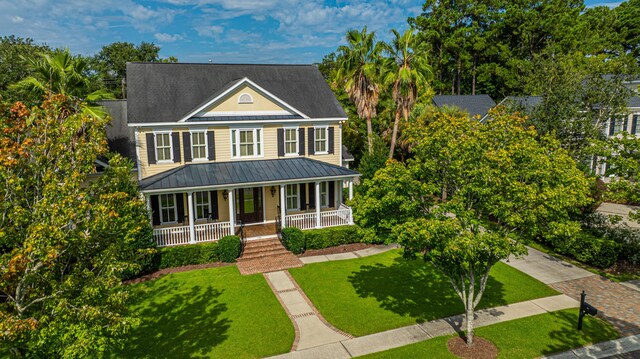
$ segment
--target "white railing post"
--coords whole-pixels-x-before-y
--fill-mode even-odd
[[[188,209],[189,221],[189,233],[190,243],[194,244],[196,243],[195,222],[195,218],[193,200],[193,192],[188,192],[188,203],[189,211]]]
[[[320,182],[315,182],[315,196],[316,216],[316,228],[321,228],[321,220],[320,213],[321,207],[320,209],[321,204],[320,197]]]
[[[282,222],[281,223],[281,227],[284,228],[287,226],[286,219],[286,185],[280,185],[280,202],[281,218]]]

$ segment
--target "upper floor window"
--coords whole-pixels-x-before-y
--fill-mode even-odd
[[[611,120],[614,121],[613,126],[613,133],[614,135],[622,132],[626,130],[624,127],[624,125],[626,122],[624,118],[620,117],[621,118],[616,118]]]
[[[206,135],[207,134],[203,131],[199,132],[192,132],[191,134],[192,158],[195,160],[206,160],[208,156],[207,152]]]
[[[298,154],[298,129],[294,128],[285,128],[285,154],[291,155],[292,154]]]
[[[156,157],[158,161],[172,161],[172,151],[171,136],[169,132],[156,132],[155,135],[156,153]]]
[[[262,156],[262,129],[231,129],[232,157],[257,157]]]
[[[253,103],[253,99],[251,95],[247,93],[244,93],[239,96],[238,101],[239,104],[251,104]]]
[[[631,133],[634,134],[640,134],[640,115],[637,114],[633,116],[633,120],[632,123],[634,126],[635,127],[631,129]]]
[[[315,152],[316,154],[321,153],[319,154],[327,153],[327,147],[328,149],[327,140],[327,127],[316,127],[315,130]]]
[[[160,209],[160,219],[161,223],[173,223],[177,222],[177,216],[176,199],[175,194],[161,194],[159,199]]]

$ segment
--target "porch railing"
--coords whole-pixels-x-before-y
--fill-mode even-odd
[[[190,244],[190,230],[189,226],[180,226],[178,227],[157,228],[153,230],[154,239],[158,247],[173,246],[175,245]],[[217,222],[215,223],[200,224],[194,226],[195,238],[197,243],[202,242],[215,241],[227,235],[231,234],[231,226],[229,222]]]
[[[320,212],[320,227],[322,228],[336,226],[353,224],[351,208],[343,204],[341,204],[338,209],[334,210]],[[285,216],[286,224],[287,227],[296,227],[303,230],[317,228],[316,212],[306,212],[308,213],[303,213],[288,215]]]

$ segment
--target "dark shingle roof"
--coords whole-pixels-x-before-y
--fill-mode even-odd
[[[485,116],[491,108],[492,108],[497,104],[488,95],[483,94],[479,95],[435,95],[432,102],[438,107],[448,106],[457,107],[469,113],[470,117],[480,116],[481,118]]]
[[[213,186],[238,185],[250,183],[272,182],[294,180],[311,180],[315,178],[339,177],[350,177],[359,176],[358,172],[346,168],[307,158],[294,158],[290,159],[283,159],[227,162],[198,164],[189,164],[140,180],[140,188],[145,191]]]
[[[638,108],[640,108],[640,97],[636,95],[632,96],[627,100],[627,107]]]
[[[106,130],[109,149],[113,152],[119,153],[123,156],[128,158],[135,162],[136,160],[134,129],[127,126],[127,100],[105,100],[98,103],[98,104],[104,107],[106,111],[111,117],[111,121]]]
[[[231,64],[191,64],[169,63],[127,63],[127,90],[129,123],[175,122],[181,119],[213,96],[222,92],[245,77],[283,101],[311,118],[347,118],[346,114],[316,66],[312,65],[253,65]]]
[[[342,160],[345,161],[352,161],[354,160],[354,156],[352,154],[345,145],[342,145]]]
[[[521,107],[528,111],[531,110],[541,104],[543,100],[542,96],[508,96],[503,100],[501,104],[508,106],[514,106]]]

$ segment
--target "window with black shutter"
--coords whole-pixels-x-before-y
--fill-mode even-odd
[[[146,136],[147,156],[149,165],[150,164],[156,164],[155,146],[154,135],[153,133],[147,133]]]
[[[315,129],[313,128],[308,128],[308,151],[309,155],[314,155],[315,153]]]
[[[304,156],[305,154],[305,132],[304,128],[299,128],[298,130],[299,150],[299,154],[300,156]]]
[[[191,142],[190,133],[188,132],[183,132],[183,144],[184,148],[183,149],[185,160],[185,162],[191,162],[192,160]]]
[[[328,130],[328,152],[329,154],[333,154],[334,152],[334,127],[329,127]]]
[[[282,158],[285,154],[284,128],[280,128],[278,129],[277,130],[278,152],[278,156]]]
[[[214,131],[207,131],[207,137],[208,155],[208,159],[212,161],[216,160],[215,143],[215,136]]]
[[[181,161],[180,148],[180,135],[178,132],[174,132],[171,136],[172,137],[173,155],[173,162],[179,162]]]
[[[304,211],[305,210],[307,209],[306,196],[306,184],[301,184],[299,185],[300,199],[300,210]]]

